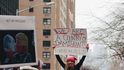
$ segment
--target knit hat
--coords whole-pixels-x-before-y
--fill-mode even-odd
[[[66,59],[67,62],[70,61],[75,63],[75,60],[77,60],[77,58],[73,56],[68,56]]]

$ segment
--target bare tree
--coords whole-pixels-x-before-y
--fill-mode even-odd
[[[124,12],[123,10],[124,8],[120,7],[122,8],[118,8],[110,14],[109,13],[109,17],[108,15],[105,19],[98,18],[100,17],[92,16],[94,17],[100,21],[102,23],[104,23],[103,27],[99,27],[98,29],[93,31],[94,37],[93,35],[93,40],[97,41],[101,43],[103,43],[109,48],[115,52],[114,54],[113,52],[112,58],[113,56],[118,58],[119,57],[122,61],[122,59],[124,56]]]

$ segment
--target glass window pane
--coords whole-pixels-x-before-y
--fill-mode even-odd
[[[29,8],[29,12],[33,12],[34,9],[33,8]]]
[[[51,12],[51,7],[44,7],[43,9],[43,13],[46,14],[50,14]]]
[[[43,24],[51,24],[51,18],[44,18],[43,20]]]
[[[43,35],[51,35],[51,30],[49,29],[44,29],[43,31]]]
[[[51,46],[51,42],[49,41],[43,41],[43,47],[50,47]]]
[[[42,67],[42,69],[48,69],[49,70],[50,68],[50,63],[44,63]]]
[[[50,52],[43,52],[43,58],[48,59],[50,58]]]
[[[51,2],[51,0],[42,0],[45,2]]]
[[[28,0],[31,1],[35,1],[33,0]]]

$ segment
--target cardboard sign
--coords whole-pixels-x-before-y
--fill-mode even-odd
[[[55,34],[54,43],[55,51],[54,49],[54,54],[67,55],[78,55],[76,54],[82,55],[86,54],[87,50],[86,51],[87,39],[87,33],[86,29],[74,29],[62,28],[58,28],[54,30]]]
[[[18,67],[26,65],[33,65],[37,64],[36,50],[35,47],[36,43],[35,39],[34,35],[35,37],[35,19],[34,17],[20,16],[0,16],[0,68],[1,68]]]

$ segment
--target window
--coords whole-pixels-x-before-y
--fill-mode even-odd
[[[51,24],[51,18],[44,18],[43,20],[43,24]]]
[[[0,16],[2,14],[2,10],[0,6]]]
[[[43,32],[44,37],[46,35],[51,35],[51,30],[49,29],[44,29]]]
[[[51,0],[43,0],[43,2],[51,2]]]
[[[50,47],[51,46],[51,42],[49,41],[43,41],[43,47]]]
[[[31,1],[35,1],[33,0],[28,0]]]
[[[32,11],[34,10],[32,6],[30,9],[29,7],[29,12],[34,12]]]
[[[43,58],[48,59],[49,59],[51,55],[50,52],[43,52]]]
[[[46,14],[50,14],[51,12],[51,7],[44,7],[43,9],[43,13]]]
[[[42,69],[45,70],[50,70],[50,63],[45,63],[42,65]]]

